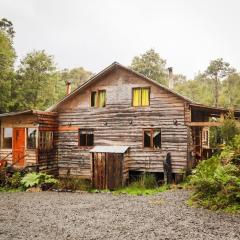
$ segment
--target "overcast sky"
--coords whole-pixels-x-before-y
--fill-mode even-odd
[[[153,47],[159,53],[161,57],[167,60],[167,66],[172,66],[175,72],[184,74],[190,79],[199,71],[204,71],[210,60],[221,57],[240,71],[240,0],[234,0],[21,0],[0,0],[0,18],[5,17],[13,22],[16,33],[14,44],[18,57],[21,58],[34,49],[39,50],[45,49],[50,54],[54,56],[59,68],[71,68],[81,66],[96,73],[115,61],[127,66],[131,63],[132,58]]]

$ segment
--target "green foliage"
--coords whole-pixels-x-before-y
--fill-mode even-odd
[[[217,126],[219,127],[213,126],[215,127],[210,127],[210,146],[213,148],[217,148],[221,147],[222,144],[231,144],[232,141],[236,135],[240,134],[240,130],[238,126],[237,125],[237,121],[234,119],[232,111],[231,113],[230,111],[224,120],[222,126]]]
[[[67,190],[74,191],[78,190],[83,191],[89,191],[91,189],[91,185],[90,181],[83,179],[71,177],[67,177],[65,178],[60,178],[59,181],[59,188],[63,190]]]
[[[167,78],[165,66],[166,65],[166,61],[160,58],[160,55],[152,49],[150,49],[143,54],[139,56],[135,56],[132,61],[131,66],[132,69],[146,76],[147,77],[166,85],[167,83]]]
[[[169,190],[170,188],[170,186],[168,185],[163,185],[159,187],[148,189],[147,189],[140,184],[136,182],[134,182],[128,186],[114,191],[115,194],[121,194],[138,195],[152,195]]]
[[[216,210],[220,209],[231,210],[240,210],[240,150],[239,152],[240,144],[240,135],[236,135],[230,145],[226,146],[220,154],[214,156],[207,160],[202,161],[193,172],[192,177],[191,175],[189,183],[194,189],[194,195],[192,196],[191,203],[211,209]]]
[[[12,89],[11,87],[14,75],[14,71],[13,67],[15,58],[16,57],[14,48],[13,48],[11,40],[7,35],[7,34],[0,30],[0,113],[8,110],[11,103],[10,98],[11,100]]]
[[[21,181],[22,177],[20,172],[16,172],[12,175],[13,176],[9,178],[8,181],[11,188],[20,188],[21,186]]]
[[[21,183],[25,188],[34,187],[40,187],[44,184],[53,185],[51,186],[58,184],[58,180],[54,179],[52,176],[45,173],[40,173],[32,172],[34,173],[29,173],[25,175],[21,181]]]
[[[151,195],[168,190],[171,187],[168,185],[163,185],[159,187],[155,176],[154,174],[146,173],[144,173],[139,179],[133,182],[128,186],[115,191],[113,192],[116,193],[123,193],[133,195]]]

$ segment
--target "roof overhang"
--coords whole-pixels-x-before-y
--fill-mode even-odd
[[[28,114],[37,115],[42,115],[53,116],[57,116],[57,113],[55,112],[49,112],[37,110],[24,110],[26,111],[12,112],[11,112],[0,114],[0,118],[13,116],[24,115]]]
[[[129,146],[97,146],[93,147],[90,151],[90,152],[95,153],[124,153],[128,150]]]

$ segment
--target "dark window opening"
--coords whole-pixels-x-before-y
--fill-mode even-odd
[[[30,149],[35,149],[36,147],[36,139],[37,129],[35,128],[28,128],[27,131],[27,148]]]
[[[143,142],[143,146],[146,147],[154,148],[156,149],[160,149],[161,147],[161,130],[159,129],[146,129],[148,130],[144,130]]]
[[[91,129],[80,129],[79,132],[79,146],[93,146],[94,144],[94,137],[93,130]]]
[[[91,92],[91,107],[97,107],[97,92]]]
[[[3,128],[3,148],[12,148],[12,136],[13,132],[12,128]]]
[[[144,147],[151,147],[151,132],[149,131],[144,131]]]

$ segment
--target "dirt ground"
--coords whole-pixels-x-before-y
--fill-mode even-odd
[[[240,216],[211,212],[207,210],[190,208],[185,203],[189,193],[182,190],[164,192],[154,196],[140,196],[114,195],[107,193],[56,193],[52,192],[30,193],[0,193],[0,239],[6,239],[10,240],[17,239],[59,239],[153,239],[188,239],[202,239],[206,240],[211,239],[217,240],[226,239],[240,239]]]

